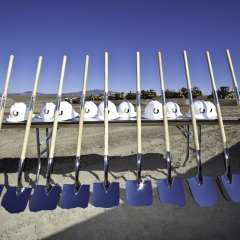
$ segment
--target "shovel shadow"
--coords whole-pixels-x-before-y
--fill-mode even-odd
[[[109,173],[113,179],[118,180],[122,179],[127,180],[124,174],[124,172],[128,171],[136,177],[136,154],[125,156],[109,156],[110,171]],[[89,173],[98,181],[102,180],[102,176],[95,172],[98,171],[103,172],[103,156],[94,154],[90,154],[81,156],[82,171],[85,171]],[[148,171],[154,171],[166,176],[165,163],[162,154],[156,153],[143,154],[143,164],[142,169]],[[67,176],[74,181],[74,166],[75,156],[70,156],[68,157],[56,157],[54,165],[53,173],[57,175]],[[223,154],[221,153],[206,161],[203,165],[203,175],[210,175],[216,177],[223,174],[225,169],[224,168]],[[0,171],[4,176],[4,183],[7,187],[9,184],[9,178],[8,173],[16,173],[18,168],[19,159],[15,158],[6,158],[0,160]],[[34,187],[35,181],[35,176],[37,168],[37,159],[26,159],[24,175],[25,181]],[[239,159],[240,153],[240,142],[230,147],[229,151],[232,170],[234,173],[240,169],[240,163]],[[172,172],[185,178],[196,175],[196,163],[193,167],[183,174],[179,173],[180,166],[173,167]],[[41,177],[45,178],[45,176],[47,165],[47,159],[43,157],[42,164]],[[144,176],[156,181],[158,177],[153,177],[149,173]],[[34,174],[33,178],[29,175]],[[54,181],[53,184],[58,185]]]
[[[136,176],[136,155],[135,155],[121,156],[110,156],[109,159],[110,169],[109,174],[116,180],[122,179],[126,180],[125,175],[120,173],[128,171]],[[102,178],[95,171],[103,171],[103,156],[94,154],[89,155],[83,155],[81,158],[82,171],[85,171],[89,173],[98,181]],[[74,164],[75,156],[70,156],[68,157],[56,157],[54,164],[53,174],[70,177],[70,179],[74,180],[74,174],[72,173],[74,170]],[[156,171],[164,173],[165,164],[163,159],[163,155],[158,153],[149,153],[147,154],[143,154],[143,164],[142,169],[145,170]],[[0,160],[0,173],[4,173],[4,181],[5,185],[9,185],[8,173],[17,173],[18,167],[19,159],[15,158],[6,158]],[[25,181],[29,183],[29,185],[34,186],[35,184],[35,176],[33,178],[29,175],[31,174],[35,175],[37,171],[37,159],[26,159],[25,165],[24,174]],[[42,162],[42,167],[40,176],[45,178],[46,171],[47,167],[47,159],[43,157]],[[146,176],[155,180],[151,175]],[[54,181],[53,184],[58,185]]]

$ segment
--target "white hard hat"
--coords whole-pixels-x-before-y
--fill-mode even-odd
[[[118,112],[121,119],[125,119],[128,120],[128,119],[136,117],[136,113],[134,107],[132,103],[128,101],[125,101],[121,103],[118,107]]]
[[[5,120],[8,122],[21,122],[26,120],[27,116],[27,108],[26,104],[21,102],[16,102],[18,103],[15,103],[11,106],[9,115],[7,119]]]
[[[70,103],[66,101],[61,101],[60,105],[59,114],[58,120],[61,121],[63,121],[70,120],[75,118],[80,115],[75,111]]]
[[[163,118],[162,108],[162,104],[158,101],[157,100],[153,100],[149,102],[145,107],[143,115],[144,118],[154,120],[158,120]]]
[[[171,119],[175,119],[179,117],[182,117],[183,115],[180,110],[180,108],[178,104],[174,102],[167,102],[166,106],[167,110],[167,117]]]
[[[194,111],[196,119],[206,119],[206,111],[207,111],[205,102],[202,100],[196,100],[198,101],[194,101],[193,106],[194,104]],[[189,110],[189,113],[187,114],[190,118],[191,117],[191,113]]]
[[[209,119],[209,116],[212,116],[206,113],[209,111],[211,111],[212,105],[203,100],[198,100],[194,102],[194,110],[196,118],[197,119]],[[191,116],[191,114],[189,111],[188,116]]]
[[[59,116],[58,119],[59,121],[63,121],[70,120],[78,116],[78,113],[75,112],[72,106],[69,102],[63,101],[60,104]],[[54,114],[56,106],[54,103],[50,102],[49,103],[45,103],[40,112],[39,118],[45,122],[52,122],[54,119]]]
[[[47,122],[52,122],[54,118],[54,113],[56,105],[54,103],[50,102],[44,104],[40,111],[39,117],[42,121]]]
[[[94,119],[97,115],[98,111],[97,105],[92,101],[86,101],[84,107],[84,120],[90,120]]]
[[[109,120],[113,120],[119,118],[119,114],[118,114],[116,106],[113,102],[109,101],[108,102],[108,118]],[[103,101],[99,104],[98,109],[98,114],[97,116],[99,120],[104,120],[104,101]]]
[[[210,101],[205,101],[205,103],[207,107],[207,109],[206,114],[208,119],[216,119],[217,117],[216,106]]]

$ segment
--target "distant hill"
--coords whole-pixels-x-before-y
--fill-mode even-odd
[[[89,90],[86,92],[87,96],[91,95],[98,96],[99,96],[99,95],[104,93],[104,90],[101,90],[97,89],[95,90]],[[77,92],[73,92],[63,93],[63,96],[74,97],[79,97],[83,94],[82,93],[81,91]]]
[[[76,92],[71,92],[63,93],[63,97],[77,97],[81,96],[82,92],[80,91]],[[31,96],[32,92],[30,91],[24,91],[26,92],[18,93],[9,93],[8,95],[9,97],[14,96]],[[104,91],[103,90],[95,89],[93,90],[89,90],[87,91],[87,95],[91,95],[92,94],[96,96],[97,96],[104,93]],[[37,95],[40,96],[47,96],[51,97],[56,95],[56,93],[42,93],[38,92]],[[0,95],[1,97],[1,93]]]
[[[9,93],[8,95],[9,97],[14,96],[31,96],[32,95],[32,91],[25,91],[27,92],[17,93]],[[49,94],[41,93],[37,93],[38,96],[53,96],[56,94]]]

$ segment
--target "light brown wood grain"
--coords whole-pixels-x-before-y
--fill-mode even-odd
[[[142,152],[142,147],[141,130],[141,104],[140,104],[138,105],[137,106],[137,150],[138,154],[141,154]],[[140,71],[141,73],[140,64],[140,52],[137,52],[136,55],[136,86],[137,94],[140,94],[141,97],[141,86]]]
[[[59,109],[56,109],[54,115],[54,119],[52,131],[52,135],[50,147],[49,157],[50,159],[54,157],[54,153],[55,149],[56,139],[58,124]],[[64,56],[63,58],[61,70],[60,81],[59,79],[58,94],[57,92],[58,99],[61,99],[64,78],[66,65],[67,60],[67,56]]]
[[[24,137],[22,150],[20,159],[22,160],[20,161],[24,161],[26,154],[29,138],[30,131],[31,127],[32,120],[34,109],[35,104],[35,100],[37,92],[39,81],[42,65],[42,56],[39,56],[36,71],[34,83],[34,86],[30,103],[31,108],[27,110],[29,111],[28,112],[27,123],[26,124]]]
[[[76,156],[79,157],[80,157],[81,153],[82,139],[83,128],[84,112],[84,105],[81,105],[80,108],[80,113],[79,126],[79,130],[78,135]],[[85,99],[86,95],[86,87],[88,75],[89,60],[89,56],[87,55],[85,58],[84,75],[83,79],[82,94],[82,98]]]
[[[217,94],[217,90],[215,78],[212,65],[211,59],[209,51],[206,51],[206,57],[208,65],[209,72],[212,88],[215,93],[216,93],[215,95],[217,99],[215,99],[216,111],[217,109],[218,122],[221,134],[222,142],[224,150],[227,147],[226,136],[223,121],[221,109]]]
[[[13,64],[14,60],[14,56],[12,55],[10,55],[8,65],[6,76],[4,84],[4,87],[1,99],[1,103],[0,106],[2,106],[2,108],[0,110],[0,129],[1,131],[3,119],[7,96],[9,83],[12,71]]]
[[[108,149],[109,139],[108,132],[109,128],[108,119],[108,103],[107,101],[107,106],[104,106],[104,155],[107,156],[108,154]],[[105,52],[104,57],[104,85],[105,97],[109,96],[108,95],[108,52]]]
[[[194,104],[191,97],[189,100],[190,100],[190,108],[192,121],[193,133],[195,149],[198,151],[200,150],[200,147],[198,135],[198,130],[197,125],[194,108]],[[190,92],[190,93],[192,97],[192,92],[191,94],[192,88],[190,74],[189,67],[188,58],[186,50],[184,50],[183,53],[184,63],[185,69],[185,73],[187,84],[188,91]]]
[[[163,93],[161,97],[165,99],[162,102],[163,119],[164,131],[165,144],[166,152],[170,152],[170,147],[169,130],[168,124],[167,111],[166,107],[165,90],[164,78],[163,71],[163,63],[162,56],[161,52],[158,52],[158,62],[159,68],[160,84],[161,92]]]

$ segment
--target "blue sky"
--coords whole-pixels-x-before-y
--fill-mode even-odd
[[[90,59],[88,89],[103,89],[103,55],[105,50],[109,51],[109,64],[110,69],[109,76],[111,90],[118,91],[135,90],[135,51],[140,49],[141,55],[142,79],[142,88],[159,90],[159,81],[156,57],[156,53],[159,49],[163,52],[166,84],[169,89],[177,89],[186,85],[181,51],[186,48],[189,54],[190,68],[193,85],[201,87],[208,92],[210,88],[210,83],[204,53],[207,48],[211,52],[218,85],[231,85],[230,74],[229,74],[224,52],[225,48],[230,48],[237,75],[240,79],[240,37],[239,28],[240,16],[239,12],[240,2],[236,0],[220,1],[158,0],[33,0],[1,0],[0,6],[0,89],[2,89],[3,82],[9,54],[15,54],[15,61],[12,78],[10,84],[10,92],[20,92],[32,89],[36,62],[39,54],[43,55],[43,69],[40,81],[39,92],[55,93],[59,77],[62,55],[67,54],[68,60],[64,85],[64,92],[81,90],[84,55],[89,53]]]

